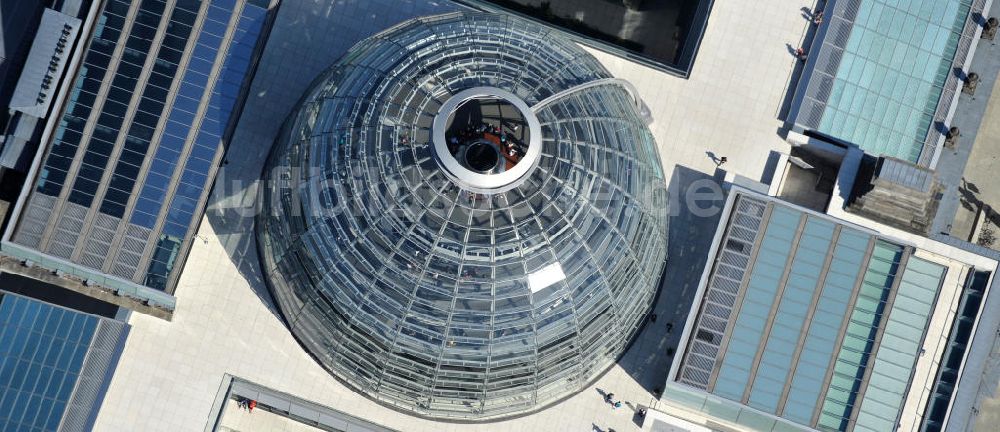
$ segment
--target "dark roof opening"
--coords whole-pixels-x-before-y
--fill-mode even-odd
[[[82,312],[114,319],[118,312],[119,306],[106,302],[50,284],[27,277],[8,273],[0,273],[0,289],[52,304],[61,306]]]

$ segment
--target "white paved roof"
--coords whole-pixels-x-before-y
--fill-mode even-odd
[[[475,425],[430,422],[401,414],[354,393],[328,374],[296,343],[266,300],[256,263],[251,219],[232,208],[252,205],[255,190],[247,185],[257,178],[269,145],[286,114],[315,76],[359,39],[407,17],[452,8],[442,0],[284,0],[228,156],[229,163],[217,181],[213,205],[201,227],[202,242],[195,242],[176,291],[177,307],[172,323],[136,313],[131,317],[132,331],[95,426],[98,431],[140,430],[173,432],[203,430],[225,372],[404,431],[542,431],[639,430],[627,406],[612,412],[596,389],[608,390],[627,403],[648,404],[652,396],[643,384],[664,379],[670,362],[664,351],[681,331],[679,323],[671,335],[662,330],[662,319],[655,330],[646,330],[628,353],[629,372],[616,365],[588,389],[539,413],[503,422]],[[653,116],[652,128],[670,178],[677,164],[712,176],[716,166],[710,156],[729,158],[723,169],[754,179],[760,178],[770,151],[787,149],[777,131],[781,124],[777,117],[796,62],[785,45],[798,46],[807,24],[801,13],[804,2],[787,0],[760,2],[717,0],[690,80],[681,79],[599,52],[594,53],[615,76],[633,81]],[[688,257],[671,255],[672,262],[703,261],[703,257]],[[668,265],[668,271],[685,271],[684,265]],[[692,251],[682,244],[670,251]],[[660,305],[672,305],[673,299],[661,299]],[[661,316],[672,312],[662,306]]]

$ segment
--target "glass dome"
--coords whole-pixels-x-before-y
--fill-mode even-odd
[[[277,139],[263,174],[262,207],[256,226],[262,264],[275,299],[293,334],[323,366],[361,393],[409,413],[436,418],[486,420],[536,410],[586,386],[617,360],[649,311],[665,261],[667,234],[665,181],[655,145],[631,86],[614,78],[588,53],[548,28],[516,18],[489,14],[458,13],[410,20],[359,43],[315,81]]]

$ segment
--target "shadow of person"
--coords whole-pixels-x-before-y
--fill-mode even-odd
[[[790,55],[797,57],[798,57],[798,53],[796,47],[788,43],[786,43],[786,49]]]
[[[961,206],[966,210],[971,212],[972,211],[977,211],[974,207],[968,200],[964,198],[960,198],[959,201]]]
[[[978,187],[974,184],[970,182],[968,182],[964,179],[962,179],[962,182],[965,187],[970,191],[977,194],[981,192],[980,191]]]
[[[637,426],[641,428],[643,425],[645,416],[645,412],[637,409],[634,412],[632,419],[633,423]]]
[[[607,398],[607,393],[603,390],[600,388],[596,388],[596,390],[602,397],[602,398],[606,400]]]

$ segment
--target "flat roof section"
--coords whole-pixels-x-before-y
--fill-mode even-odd
[[[336,409],[319,404],[242,379],[227,375],[222,384],[229,387],[224,400],[220,407],[221,412],[216,413],[217,419],[214,430],[244,430],[327,431],[367,432],[399,432],[394,429],[387,428]],[[256,401],[256,407],[252,412],[245,408],[240,407],[240,402]],[[263,411],[264,423],[248,416]]]
[[[399,432],[394,429],[384,427],[367,420],[347,414],[342,411],[322,405],[236,377],[227,374],[223,380],[223,389],[215,411],[211,414],[214,419],[214,427],[208,428],[215,431],[264,430],[303,431],[391,432]],[[256,401],[255,408],[252,412],[246,407],[241,406],[241,402]]]
[[[79,70],[73,73],[74,90],[49,124],[2,243],[3,253],[65,274],[124,296],[130,296],[169,312],[176,304],[171,294],[187,255],[229,137],[256,64],[256,53],[262,49],[275,9],[259,1],[170,2],[111,0],[104,2],[92,33],[86,24],[80,41],[88,40]],[[49,42],[56,45],[63,33],[58,32]]]
[[[961,79],[960,75],[980,27],[975,21],[978,12],[983,10],[987,0],[921,0],[906,2],[883,0],[830,0],[826,8],[824,20],[813,43],[805,73],[808,78],[800,86],[793,118],[798,127],[819,132],[842,141],[855,144],[870,154],[891,156],[925,166],[934,166],[937,147],[948,120],[950,108]]]
[[[45,2],[41,0],[0,0],[0,84],[0,106],[6,107],[10,100],[35,35],[40,24],[39,20],[45,8]],[[0,116],[0,130],[6,129],[9,116],[5,108]]]
[[[939,358],[959,297],[969,280],[970,265],[939,257],[898,240],[758,194],[736,191],[722,234],[703,295],[689,321],[675,376],[670,376],[664,398],[734,423],[763,430],[794,430],[800,428],[877,431],[920,420],[926,395],[913,396],[934,383],[936,366],[926,362]]]

